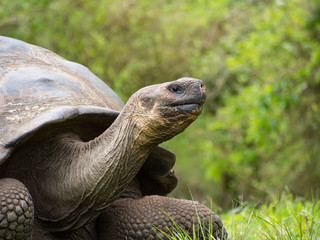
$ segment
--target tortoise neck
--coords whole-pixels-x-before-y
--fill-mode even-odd
[[[157,144],[145,140],[144,131],[138,127],[134,117],[131,114],[121,113],[115,121],[105,132],[95,139],[87,143],[86,146],[90,155],[101,155],[97,159],[96,165],[100,170],[104,166],[108,171],[117,173],[119,175],[117,178],[124,187],[130,182],[139,170],[152,150]],[[120,175],[123,179],[118,179]]]
[[[66,229],[77,228],[82,226],[89,221],[95,218],[113,201],[119,197],[121,193],[137,174],[143,164],[157,143],[145,141],[142,135],[144,131],[138,127],[134,117],[124,110],[109,128],[105,132],[95,139],[85,143],[81,142],[74,143],[70,148],[76,149],[70,157],[66,157],[73,163],[60,167],[60,170],[70,173],[70,176],[73,181],[63,181],[67,183],[63,188],[70,192],[61,194],[63,202],[82,201],[79,205],[71,205],[65,212],[64,216],[59,216],[59,227],[61,231],[61,226]]]

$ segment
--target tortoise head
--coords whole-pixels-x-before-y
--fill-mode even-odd
[[[190,78],[182,78],[175,81],[149,86],[141,89],[134,94],[128,101],[127,105],[134,105],[133,117],[137,119],[136,123],[140,129],[144,129],[144,133],[148,134],[148,138],[150,141],[150,136],[155,135],[154,137],[165,141],[171,138],[175,135],[181,132],[193,122],[201,113],[203,104],[206,98],[205,87],[201,80]]]

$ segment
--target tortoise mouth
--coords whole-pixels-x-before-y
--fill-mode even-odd
[[[194,100],[194,99],[192,100],[175,102],[168,105],[168,109],[170,109],[170,111],[169,115],[173,116],[174,115],[188,114],[195,115],[199,115],[202,111],[203,107],[204,99],[200,99]]]
[[[183,104],[169,106],[181,112],[182,112],[194,114],[199,114],[202,110],[203,104],[199,103],[187,103]]]
[[[184,112],[198,114],[202,111],[203,105],[205,101],[205,97],[200,97],[202,98],[192,99],[188,99],[181,101],[177,101],[173,103],[170,104],[170,107],[181,111]]]

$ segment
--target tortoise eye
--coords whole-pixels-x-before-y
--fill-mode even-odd
[[[173,93],[179,94],[183,93],[183,88],[181,86],[177,85],[173,85],[169,87],[169,90]]]

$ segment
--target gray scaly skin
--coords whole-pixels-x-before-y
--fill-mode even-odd
[[[34,209],[34,239],[59,239],[52,232],[69,232],[75,231],[93,223],[100,214],[106,211],[107,207],[118,198],[121,193],[137,174],[139,170],[151,152],[158,144],[171,138],[182,131],[194,121],[201,112],[203,103],[205,99],[205,87],[199,79],[184,78],[176,81],[151,86],[141,89],[130,98],[113,124],[103,133],[92,141],[85,142],[68,126],[58,129],[47,128],[20,146],[4,164],[0,166],[0,177],[15,185],[15,178],[25,185],[33,199]],[[0,231],[9,229],[5,227],[1,228],[1,224],[5,221],[9,221],[9,216],[6,212],[0,225]],[[30,201],[28,208],[32,213],[33,205]]]
[[[33,222],[33,206],[32,199],[28,191],[23,184],[18,181],[14,179],[0,179],[0,239],[4,239],[5,237],[8,239],[31,239]]]
[[[177,233],[177,227],[182,229],[191,237],[196,237],[199,239],[207,238],[211,234],[212,239],[227,239],[227,234],[220,219],[216,214],[206,207],[197,202],[187,200],[177,199],[156,195],[146,196],[142,196],[137,178],[135,181],[131,182],[127,190],[122,194],[120,198],[111,204],[108,208],[105,213],[101,214],[98,219],[98,235],[100,240],[119,240],[124,239],[135,240],[135,239],[162,240],[169,239],[165,236],[172,236],[172,233]],[[196,236],[192,236],[194,228]]]

